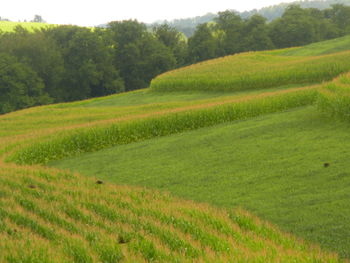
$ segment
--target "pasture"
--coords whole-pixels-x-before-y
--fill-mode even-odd
[[[50,166],[75,171],[85,175],[95,176],[120,185],[135,185],[169,192],[182,198],[203,202],[226,208],[241,206],[292,233],[348,257],[350,244],[350,228],[346,222],[350,215],[349,194],[350,178],[348,161],[350,157],[348,150],[350,146],[349,124],[328,119],[317,111],[315,107],[306,107],[282,113],[260,116],[252,119],[230,123],[180,134],[119,146],[50,163]],[[327,162],[330,167],[324,167]]]

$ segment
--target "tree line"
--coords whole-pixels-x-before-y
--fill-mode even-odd
[[[212,22],[202,24],[198,26],[193,36],[189,38],[188,45],[189,57],[195,62],[222,56],[248,51],[257,51],[305,45],[311,43],[339,37],[350,33],[350,6],[346,6],[338,4],[327,9],[321,10],[313,8],[308,8],[304,9],[297,5],[290,5],[285,11],[281,17],[276,19],[269,23],[263,16],[256,14],[246,19],[244,19],[233,11],[229,11],[219,12],[217,18]]]
[[[298,5],[304,8],[315,8],[323,10],[329,8],[333,5],[337,4],[350,5],[350,0],[300,0],[287,3],[282,3],[275,5],[264,7],[260,9],[255,9],[248,11],[238,12],[240,11],[231,10],[244,19],[246,19],[254,15],[258,14],[266,18],[268,22],[270,22],[282,16],[288,6],[293,5]],[[179,31],[183,33],[188,37],[191,37],[194,33],[197,25],[213,21],[219,15],[216,13],[208,13],[204,15],[188,18],[176,19],[168,21],[169,20],[161,20],[149,25],[151,27],[155,24],[161,24],[165,23],[175,28]]]
[[[198,25],[194,34],[188,39],[174,28],[166,24],[154,26],[150,31],[146,25],[135,20],[109,22],[107,28],[86,28],[75,26],[56,26],[30,32],[18,26],[13,33],[0,33],[0,114],[19,109],[37,105],[78,100],[107,95],[125,91],[146,88],[155,76],[169,70],[208,59],[248,51],[254,51],[302,45],[345,35],[350,33],[350,6],[335,5],[328,9],[320,10],[311,8],[303,10],[300,6],[292,5],[286,9],[282,17],[268,23],[265,18],[257,14],[245,19],[231,11],[220,12],[214,22],[205,23]]]

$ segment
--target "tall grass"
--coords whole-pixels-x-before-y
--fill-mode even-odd
[[[328,55],[310,57],[282,56],[262,52],[246,53],[212,60],[193,65],[165,73],[155,78],[151,84],[151,89],[161,91],[183,91],[196,90],[219,91],[235,91],[276,87],[283,85],[316,83],[330,80],[337,76],[350,70],[350,50],[344,52]]]
[[[94,180],[75,175],[40,168],[32,171],[26,168],[0,166],[1,195],[0,202],[0,262],[41,262],[111,262],[267,262],[342,262],[336,255],[322,252],[316,247],[281,232],[277,229],[242,210],[228,211],[173,198],[169,195],[148,190],[114,186],[106,184],[96,185]],[[29,181],[35,188],[28,187]]]
[[[16,153],[8,159],[18,164],[44,164],[50,161],[72,156],[86,152],[90,152],[116,145],[126,144],[151,138],[187,131],[231,121],[246,119],[268,113],[276,112],[293,108],[313,104],[317,94],[317,90],[314,86],[313,88],[303,88],[285,92],[277,92],[265,97],[253,97],[242,101],[215,106],[190,110],[182,112],[177,112],[169,114],[121,123],[114,124],[103,127],[79,129],[66,135],[53,138],[45,142],[40,142],[24,148],[16,152]]]
[[[319,97],[317,101],[318,108],[323,112],[328,115],[336,118],[346,120],[350,120],[350,73],[341,76],[336,79],[332,82],[325,84],[323,88],[320,91]]]

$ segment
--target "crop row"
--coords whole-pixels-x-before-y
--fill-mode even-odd
[[[96,184],[94,180],[67,173],[57,172],[41,168],[34,171],[24,168],[1,166],[0,171],[0,182],[2,186],[0,195],[0,262],[117,262],[121,261],[134,262],[192,262],[196,261],[239,262],[262,262],[266,259],[270,262],[320,262],[324,260],[328,262],[339,262],[336,256],[320,252],[319,248],[311,246],[281,232],[241,210],[226,211],[175,199],[167,195],[143,189],[132,189],[105,184]]]
[[[18,164],[44,164],[50,161],[72,156],[78,155],[85,152],[93,152],[107,147],[129,143],[182,132],[215,125],[236,120],[240,120],[258,116],[263,114],[277,112],[301,106],[309,105],[313,103],[317,96],[317,87],[309,87],[285,91],[276,92],[266,96],[254,97],[232,103],[213,105],[209,107],[194,109],[186,111],[170,113],[165,115],[149,117],[126,122],[122,122],[106,126],[80,129],[70,132],[63,136],[57,136],[49,139],[48,141],[35,143],[22,149],[20,149],[7,159],[13,161]]]
[[[326,85],[321,89],[317,105],[320,110],[330,116],[333,117],[346,120],[350,120],[350,73],[341,76]]]
[[[214,91],[233,91],[268,88],[291,84],[302,84],[317,83],[331,80],[335,77],[350,70],[350,51],[328,55],[307,57],[278,56],[260,52],[256,53],[248,53],[216,59],[168,72],[156,77],[151,84],[151,89],[162,91],[187,91],[191,90]]]

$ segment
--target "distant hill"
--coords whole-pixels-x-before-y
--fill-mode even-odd
[[[247,18],[255,14],[259,14],[265,17],[269,22],[281,16],[289,5],[296,4],[300,5],[303,8],[310,8],[325,9],[330,7],[331,5],[338,4],[350,5],[350,0],[317,0],[313,1],[305,0],[303,1],[296,1],[289,3],[283,3],[266,7],[259,9],[254,9],[249,11],[241,12],[236,11],[243,18]],[[218,15],[215,13],[207,13],[206,15],[189,18],[170,20],[172,21],[162,20],[157,21],[152,25],[166,23],[174,27],[178,30],[182,32],[188,37],[189,37],[194,33],[196,26],[200,24],[209,22],[213,20]]]
[[[176,19],[170,21],[164,20],[159,20],[150,25],[151,26],[158,24],[163,24],[165,23],[170,25],[175,28],[179,31],[183,33],[188,37],[189,37],[193,34],[195,30],[197,25],[209,22],[214,20],[214,18],[218,15],[215,13],[207,13],[206,15],[193,17],[192,18]]]
[[[54,26],[56,26],[52,24],[33,22],[16,22],[6,21],[2,20],[4,21],[0,21],[0,31],[5,32],[13,32],[17,26],[20,26],[26,29],[31,32],[37,29],[45,28]]]
[[[244,18],[246,18],[251,16],[255,14],[259,14],[263,16],[269,20],[267,21],[271,21],[281,16],[289,5],[295,4],[299,5],[303,8],[310,8],[325,9],[330,7],[335,4],[339,4],[350,5],[350,0],[317,0],[313,1],[306,0],[302,1],[296,1],[289,3],[283,3],[276,5],[265,7],[258,10],[256,9],[250,11],[242,12],[239,14]]]

